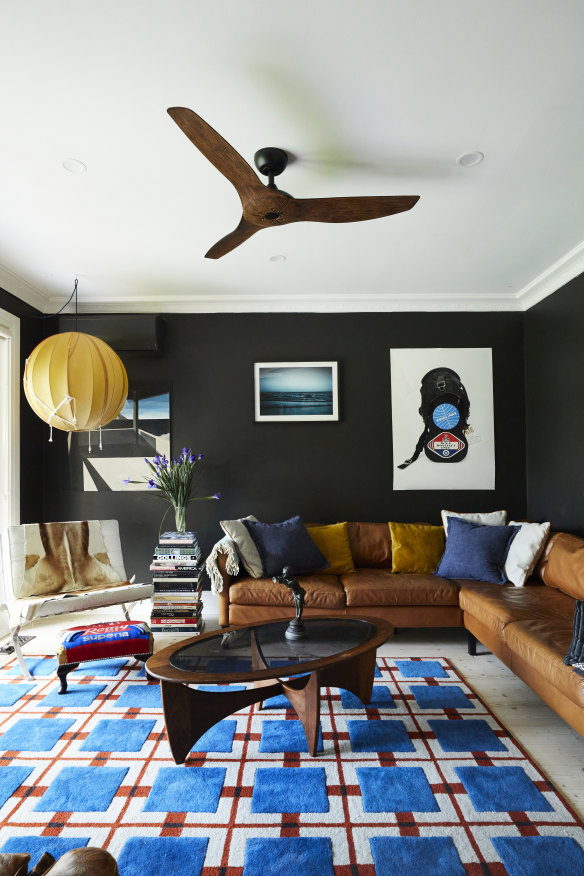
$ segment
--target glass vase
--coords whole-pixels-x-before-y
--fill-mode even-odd
[[[174,505],[175,523],[175,531],[180,532],[186,532],[186,514],[187,508],[183,505]]]

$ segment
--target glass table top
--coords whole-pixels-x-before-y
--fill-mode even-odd
[[[264,665],[271,669],[281,668],[284,675],[287,668],[293,671],[296,666],[343,653],[371,639],[378,632],[375,624],[362,620],[347,618],[328,619],[304,618],[303,622],[307,634],[304,638],[291,640],[284,636],[290,620],[285,620],[246,628],[230,632],[217,631],[217,635],[193,642],[177,649],[169,658],[171,666],[184,671],[222,674],[254,671]]]

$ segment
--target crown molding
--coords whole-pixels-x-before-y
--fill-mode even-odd
[[[187,313],[306,312],[324,313],[347,312],[429,312],[452,311],[482,312],[495,311],[526,311],[584,272],[584,240],[515,293],[440,294],[412,293],[405,295],[398,293],[329,293],[317,294],[301,292],[284,294],[272,293],[266,295],[241,293],[177,295],[131,295],[92,299],[85,294],[83,302],[79,302],[79,313],[117,313],[148,312]],[[50,296],[0,264],[0,284],[7,291],[44,313],[56,312],[64,304],[63,297]]]
[[[516,293],[516,298],[520,305],[521,310],[526,311],[568,283],[584,271],[584,240],[543,271]]]
[[[227,294],[181,296],[130,296],[93,300],[85,295],[83,302],[79,304],[79,313],[129,313],[133,312],[152,313],[193,313],[302,312],[306,313],[371,312],[522,311],[522,305],[513,294],[480,294],[473,296],[460,294],[432,295],[417,293],[406,295],[394,293],[348,293],[315,295],[311,293],[271,294],[265,295]],[[62,299],[51,299],[50,306],[56,311],[63,303]]]
[[[5,266],[0,264],[0,286],[7,292],[13,295],[22,301],[43,313],[50,309],[50,298],[47,294],[12,271]]]

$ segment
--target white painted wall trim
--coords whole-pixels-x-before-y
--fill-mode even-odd
[[[535,277],[517,292],[502,292],[457,294],[397,293],[338,293],[317,294],[300,292],[283,294],[256,295],[243,292],[234,294],[191,294],[182,296],[156,295],[133,295],[92,298],[86,293],[78,305],[79,313],[122,313],[145,312],[189,313],[316,312],[326,313],[347,312],[425,312],[458,311],[482,312],[495,311],[526,311],[584,272],[584,240],[571,250]],[[43,313],[54,313],[61,308],[67,299],[45,293],[0,264],[0,286]]]
[[[0,439],[0,530],[6,526],[20,523],[20,319],[0,308],[0,428],[2,432]],[[0,612],[0,639],[8,633],[6,612]]]
[[[26,303],[42,312],[46,311],[49,300],[48,295],[6,267],[0,264],[0,287]]]
[[[515,294],[522,310],[526,311],[584,272],[584,240],[542,272]]]
[[[9,424],[5,436],[8,451],[0,461],[0,492],[6,497],[9,520],[9,525],[20,524],[20,319],[0,308],[0,344],[2,344],[2,364],[0,392],[0,429]]]
[[[513,311],[522,311],[522,305],[513,294],[472,295],[460,294],[443,295],[380,293],[363,293],[358,294],[348,293],[328,294],[296,293],[261,295],[240,294],[176,296],[142,296],[92,299],[84,296],[83,303],[79,303],[79,313],[129,313],[133,312],[152,313],[275,313],[298,312],[306,313],[375,312]],[[58,310],[63,304],[63,299],[50,300],[49,310]]]

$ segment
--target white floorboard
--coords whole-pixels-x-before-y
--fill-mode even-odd
[[[486,653],[471,658],[467,652],[466,632],[462,629],[429,629],[401,630],[378,651],[381,656],[398,657],[447,657],[486,703],[579,814],[584,819],[584,738],[568,725],[502,663],[493,655]],[[23,634],[35,635],[35,639],[23,647],[24,654],[53,653],[57,634],[60,629],[84,623],[94,623],[100,620],[123,620],[122,609],[108,608],[41,621],[24,629]],[[209,593],[204,593],[205,631],[218,627],[216,597]],[[137,605],[131,616],[137,620],[149,620],[150,602],[146,601]],[[155,643],[156,650],[175,640],[169,636],[160,636]],[[481,645],[478,651],[486,651]]]

